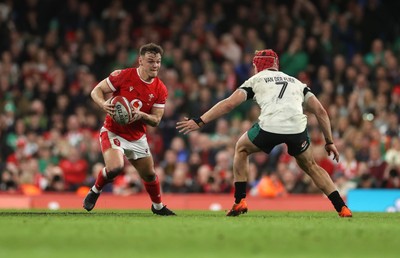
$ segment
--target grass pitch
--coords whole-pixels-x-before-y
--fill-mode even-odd
[[[353,218],[339,218],[335,212],[283,212],[251,211],[247,214],[236,217],[226,217],[224,212],[200,211],[177,211],[178,217],[162,217],[151,214],[150,210],[119,211],[97,210],[90,213],[70,210],[52,211],[32,210],[28,211],[0,210],[0,258],[10,258],[19,257],[23,258],[50,257],[63,258],[94,257],[98,258],[131,257],[175,257],[199,257],[203,258],[214,257],[306,257],[347,257],[351,258],[362,257],[399,257],[400,229],[400,213],[355,213]]]

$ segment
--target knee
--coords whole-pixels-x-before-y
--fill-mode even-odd
[[[318,173],[319,170],[318,169],[319,166],[314,162],[311,162],[307,164],[306,169],[308,171],[306,171],[309,175],[313,176],[311,175]]]
[[[107,178],[108,180],[112,180],[116,177],[123,171],[123,167],[114,167],[116,168],[107,169]]]
[[[156,176],[154,172],[153,174],[147,174],[142,176],[142,179],[146,182],[152,182],[156,180]]]
[[[235,150],[235,155],[238,156],[236,155],[240,155],[243,156],[241,155],[247,156],[248,154],[247,150],[246,149],[243,145],[238,143],[237,145],[236,143]]]
[[[304,160],[306,161],[297,162],[298,164],[302,169],[302,170],[308,174],[312,174],[312,173],[317,171],[317,166],[318,166],[314,160]]]

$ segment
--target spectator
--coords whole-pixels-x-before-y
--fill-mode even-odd
[[[292,76],[296,76],[302,71],[306,71],[307,66],[309,61],[306,52],[303,51],[302,40],[302,39],[297,37],[292,40],[289,46],[287,51],[283,53],[280,60],[280,64],[282,67],[282,71],[283,71]]]
[[[234,65],[238,65],[241,59],[242,55],[242,51],[240,47],[235,41],[235,40],[232,35],[227,33],[222,35],[220,41],[220,46],[218,50],[227,60],[231,61]]]
[[[385,169],[387,168],[387,164],[382,158],[380,147],[381,146],[375,145],[374,145],[370,147],[370,152],[368,164],[369,171],[372,178],[376,183],[377,187],[380,187],[384,178]]]
[[[15,173],[11,171],[6,169],[7,170],[2,171],[1,176],[0,187],[1,191],[10,192],[16,192],[18,189],[19,181],[17,173]]]
[[[400,189],[400,182],[399,169],[395,169],[394,168],[390,169],[387,169],[385,172],[384,178],[381,187],[391,189]]]
[[[224,150],[222,151],[217,152],[216,157],[216,163],[214,167],[213,175],[215,187],[217,187],[216,192],[223,193],[227,193],[231,192],[232,183],[231,185],[233,175],[232,170],[232,155],[227,151]]]
[[[344,152],[342,162],[338,165],[337,172],[338,173],[342,175],[346,180],[355,180],[357,177],[358,166],[358,162],[355,157],[355,153],[353,148],[349,146],[346,146]]]
[[[369,174],[362,174],[360,177],[359,184],[358,182],[357,188],[366,189],[372,189],[377,187],[377,183],[376,185],[374,178]]]
[[[366,63],[371,67],[373,68],[379,65],[384,65],[384,48],[383,43],[381,39],[375,39],[372,43],[371,47],[371,51],[366,54],[364,58]]]
[[[171,183],[170,190],[171,193],[188,193],[192,192],[192,181],[188,175],[189,173],[187,163],[179,162],[176,166],[175,170],[174,170]]]
[[[39,147],[37,155],[38,156],[38,160],[39,170],[42,175],[45,174],[45,170],[46,171],[48,166],[54,165],[58,164],[59,161],[57,156],[53,155],[51,147],[44,145],[43,145]]]
[[[178,162],[178,158],[177,154],[175,150],[169,149],[170,150],[166,150],[163,160],[160,165],[163,169],[166,179],[164,180],[170,181],[170,180],[172,177],[175,170],[176,166]]]
[[[70,147],[68,152],[68,156],[64,157],[60,160],[59,166],[63,172],[63,176],[65,184],[65,190],[70,191],[76,191],[80,186],[84,185],[86,178],[89,173],[89,167],[87,161],[81,157],[81,153],[78,149],[74,147]]]
[[[396,168],[400,169],[400,139],[396,137],[395,137],[391,139],[391,143],[389,148],[388,149],[385,154],[385,160],[390,167],[392,168]]]
[[[58,166],[51,164],[50,165],[46,167],[45,173],[43,178],[40,184],[42,189],[46,191],[53,192],[62,192],[66,190],[64,179],[64,174],[61,168]]]
[[[256,195],[267,198],[272,198],[285,196],[287,193],[284,185],[279,179],[275,173],[272,173],[268,175],[264,175],[259,182],[256,187],[257,191],[256,190]]]
[[[171,143],[171,148],[176,154],[177,155],[176,162],[181,163],[179,162],[186,163],[187,163],[189,159],[189,152],[186,147],[186,144],[183,138],[179,137],[174,137]]]
[[[203,193],[210,193],[215,192],[215,189],[213,189],[214,177],[213,179],[212,172],[212,168],[208,165],[202,165],[197,169],[197,173],[194,179],[194,184],[193,186],[194,192]]]

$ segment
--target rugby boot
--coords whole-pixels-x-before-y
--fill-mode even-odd
[[[232,208],[228,212],[226,215],[227,216],[239,216],[241,214],[247,213],[248,210],[246,201],[244,200],[246,199],[242,199],[239,204],[237,204],[235,203]]]
[[[346,206],[343,206],[341,210],[338,214],[340,217],[352,217],[352,213],[350,209]]]
[[[176,214],[172,211],[167,208],[165,204],[162,209],[159,210],[155,209],[153,205],[151,207],[151,210],[153,213],[154,214],[162,216],[175,216]]]
[[[90,190],[85,198],[83,202],[83,208],[87,210],[88,211],[90,211],[94,208],[98,198],[100,194],[101,193],[95,193],[91,188]]]

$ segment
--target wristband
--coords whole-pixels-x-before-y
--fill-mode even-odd
[[[326,142],[325,146],[332,144],[333,144],[333,141],[331,141],[327,138],[325,138],[325,142]]]
[[[205,123],[200,117],[196,117],[194,118],[190,118],[200,127],[201,127],[205,125]]]

